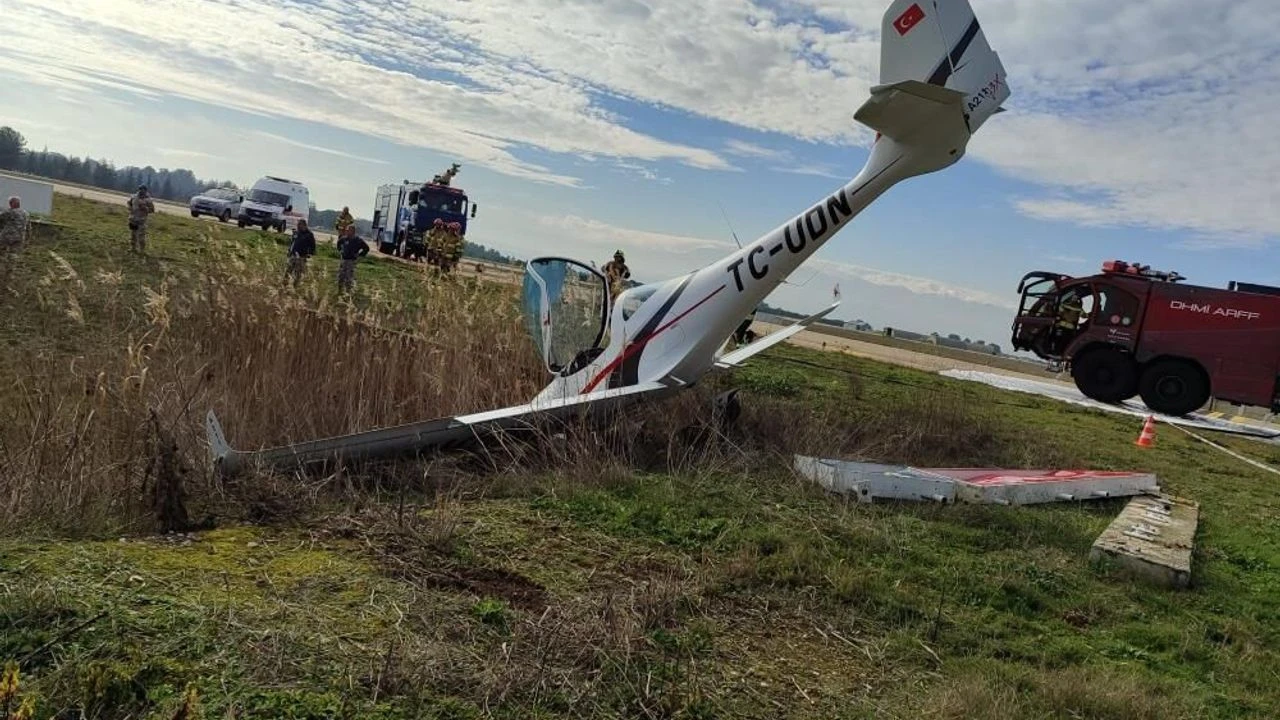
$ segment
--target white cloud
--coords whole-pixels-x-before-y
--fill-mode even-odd
[[[530,68],[510,67],[510,60],[441,53],[437,40],[412,36],[403,28],[440,27],[439,20],[422,10],[391,8],[374,2],[332,0],[305,10],[296,3],[281,7],[259,0],[176,0],[163,10],[136,0],[97,2],[92,13],[68,13],[58,0],[16,0],[6,11],[8,64],[25,64],[24,74],[66,84],[122,83],[241,109],[316,120],[406,144],[432,148],[527,180],[577,186],[578,180],[516,157],[523,145],[559,153],[652,160],[674,160],[705,169],[729,169],[730,165],[711,151],[670,142],[630,130],[599,107],[581,82]],[[461,83],[415,75],[401,68],[407,65],[429,73],[450,73],[463,79]],[[242,21],[246,16],[273,32],[244,32]],[[191,33],[190,17],[201,17],[200,33]],[[350,32],[351,18],[359,18],[359,32]],[[84,76],[90,70],[116,79]],[[75,44],[58,40],[75,36]]]
[[[838,279],[842,277],[856,279],[877,286],[901,288],[918,295],[934,296],[971,303],[1009,309],[1016,308],[1016,304],[1007,297],[934,279],[885,271],[848,263],[818,259],[812,262],[813,266],[825,275]]]
[[[1017,198],[1016,208],[1034,217],[1092,225],[1134,226],[1169,231],[1192,231],[1203,245],[1254,245],[1280,236],[1280,203],[1273,202],[1280,179],[1280,143],[1275,140],[1274,118],[1280,117],[1280,71],[1275,38],[1280,35],[1280,5],[1271,0],[1246,0],[1217,4],[1186,0],[1118,5],[1110,0],[1077,0],[1069,4],[1022,0],[989,0],[978,5],[990,38],[1007,63],[1014,95],[1010,112],[991,121],[971,145],[974,155],[1019,177],[1051,188],[1047,196]]]
[[[600,221],[575,215],[542,216],[534,218],[541,227],[551,230],[564,241],[570,242],[574,246],[590,245],[594,254],[606,250],[610,255],[614,249],[622,249],[637,258],[633,269],[638,270],[651,263],[654,270],[667,273],[658,277],[674,276],[680,272],[694,269],[717,254],[704,252],[713,250],[723,256],[736,249],[736,245],[723,241],[625,228]],[[656,248],[658,253],[685,256],[697,253],[699,257],[690,264],[687,259],[681,262],[679,271],[670,265],[672,258],[655,258],[650,248]]]
[[[1053,254],[1048,256],[1048,259],[1057,262],[1061,263],[1082,265],[1088,262],[1086,258],[1070,255]]]
[[[161,155],[168,157],[191,158],[209,158],[214,157],[212,154],[201,151],[185,149],[159,147],[154,150]]]
[[[578,187],[582,181],[529,160],[526,149],[615,162],[660,181],[663,172],[649,164],[671,161],[713,171],[735,169],[724,156],[770,161],[774,169],[842,178],[833,169],[795,162],[787,150],[741,140],[710,142],[717,150],[637,131],[616,100],[621,98],[806,141],[841,144],[864,142],[869,134],[849,118],[878,74],[878,29],[887,0],[416,0],[388,4],[369,0],[174,0],[166,11],[141,0],[98,0],[91,11],[69,10],[63,0],[8,0],[0,69],[67,87],[137,86],[255,111],[314,120],[442,152],[524,179]],[[1280,112],[1280,67],[1275,50],[1280,31],[1280,3],[1270,0],[1211,3],[1195,0],[1116,4],[1113,0],[971,0],[1010,73],[1010,111],[987,124],[972,145],[972,156],[1049,191],[1013,198],[1014,208],[1034,217],[1091,225],[1120,225],[1193,232],[1202,245],[1257,244],[1275,238],[1280,224],[1280,147],[1272,127]],[[244,18],[269,31],[246,32]]]
[[[264,131],[254,131],[257,135],[295,147],[363,162],[385,165],[391,164],[387,161],[364,156],[360,156],[331,148],[304,143],[300,141]]]
[[[790,159],[789,153],[774,149],[764,147],[751,143],[735,139],[731,139],[725,142],[726,152],[735,155],[752,158],[776,160]]]

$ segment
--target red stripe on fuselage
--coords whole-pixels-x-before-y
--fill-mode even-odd
[[[626,347],[622,353],[610,363],[590,381],[580,394],[585,394],[591,391],[629,357],[638,352],[650,341],[691,313],[727,287],[727,285],[723,285],[672,320],[658,328],[652,333],[646,337],[638,339]]]

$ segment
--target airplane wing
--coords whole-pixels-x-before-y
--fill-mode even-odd
[[[814,322],[826,316],[839,307],[840,303],[836,302],[823,310],[782,329],[774,332],[736,350],[725,354],[718,358],[713,367],[721,370],[739,366],[745,361],[763,351],[780,343],[802,331]]]
[[[255,465],[280,469],[314,464],[409,455],[428,450],[446,450],[462,447],[498,431],[533,427],[539,421],[569,417],[575,413],[596,413],[621,407],[642,398],[647,399],[675,391],[679,387],[650,382],[624,388],[610,389],[579,396],[527,404],[460,416],[448,417],[253,451],[234,450],[227,442],[215,413],[211,409],[206,416],[206,428],[215,471],[224,476],[229,476]]]

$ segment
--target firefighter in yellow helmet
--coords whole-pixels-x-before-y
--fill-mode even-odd
[[[450,270],[458,264],[462,257],[464,250],[464,241],[461,230],[461,224],[458,222],[453,222],[448,225],[448,236],[449,244],[447,250],[448,261]]]
[[[444,243],[444,223],[442,219],[436,218],[433,222],[433,227],[428,233],[426,239],[427,261],[429,265],[440,267],[441,263],[442,254]]]
[[[1071,332],[1076,329],[1085,313],[1082,300],[1078,291],[1072,289],[1059,301],[1056,326],[1066,332]]]
[[[341,213],[335,221],[334,227],[339,238],[342,238],[347,227],[354,226],[355,220],[347,206],[344,206]]]
[[[612,260],[605,264],[602,269],[609,283],[611,297],[615,299],[625,288],[625,280],[630,279],[630,271],[626,264],[623,252],[619,249],[615,251]]]

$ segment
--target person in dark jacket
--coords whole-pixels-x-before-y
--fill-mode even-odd
[[[286,278],[292,278],[292,284],[296,287],[304,273],[308,259],[316,254],[316,239],[305,220],[299,219],[290,244],[287,255],[288,262],[286,270]]]
[[[347,226],[338,242],[338,250],[341,258],[341,262],[338,274],[338,285],[340,293],[348,291],[353,287],[356,261],[360,257],[368,254],[369,250],[368,244],[356,234],[354,226]]]

